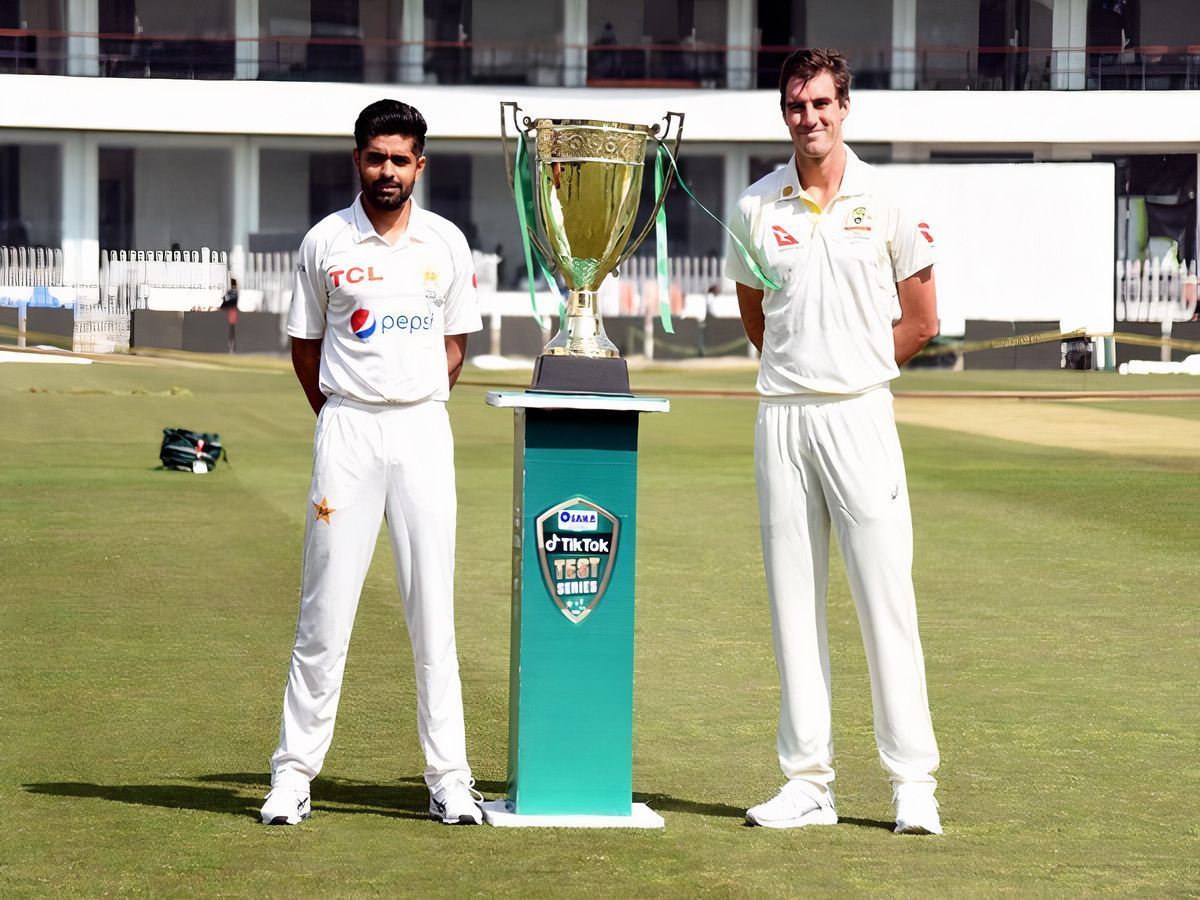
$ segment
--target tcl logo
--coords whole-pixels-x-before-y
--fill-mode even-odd
[[[328,274],[335,288],[340,286],[343,280],[349,284],[355,284],[365,281],[383,281],[384,277],[375,273],[373,267],[364,268],[355,266],[347,269],[331,269]]]

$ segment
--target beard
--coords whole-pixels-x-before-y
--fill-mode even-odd
[[[365,180],[360,177],[360,182],[364,199],[374,208],[381,211],[394,211],[403,207],[410,197],[413,189],[413,185],[405,185],[396,179],[379,179],[368,184]],[[387,192],[384,188],[396,187],[395,192]]]

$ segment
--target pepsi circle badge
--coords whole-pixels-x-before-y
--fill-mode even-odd
[[[361,308],[354,311],[350,321],[351,329],[355,336],[361,340],[365,340],[371,337],[374,333],[376,329],[376,320],[372,312],[369,309]]]

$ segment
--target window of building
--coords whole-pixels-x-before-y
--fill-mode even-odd
[[[593,85],[652,84],[698,87],[716,87],[724,84],[728,5],[727,0],[650,0],[637,4],[614,0],[591,0],[588,5],[588,83]]]
[[[61,247],[62,164],[60,147],[49,144],[0,144],[0,246],[26,246]]]
[[[49,75],[63,74],[65,70],[65,40],[53,33],[65,31],[65,0],[8,0],[0,3],[0,29],[25,30],[28,34],[0,37],[0,73],[44,74]]]
[[[278,148],[262,148],[259,152],[259,198],[258,231],[250,236],[250,251],[292,251],[298,247],[303,236],[314,224],[331,213],[349,206],[360,189],[350,150],[312,151]]]
[[[786,56],[795,49],[803,47],[837,48],[846,56],[853,75],[853,86],[862,89],[886,88],[889,80],[892,42],[892,0],[845,0],[837,4],[808,3],[803,0],[758,0],[759,45],[757,68],[757,87],[764,89],[777,88],[780,68]]]
[[[228,249],[232,242],[232,155],[227,149],[178,147],[117,147],[99,149],[99,226],[101,250]]]
[[[99,30],[105,37],[100,37],[101,73],[108,76],[170,78],[232,78],[235,70],[234,13],[235,0],[211,0],[201,3],[184,0],[99,0]]]
[[[1089,0],[1087,23],[1088,65],[1088,87],[1094,89],[1185,89],[1200,86],[1200,6],[1163,0]]]

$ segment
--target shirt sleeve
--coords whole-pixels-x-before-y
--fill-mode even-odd
[[[483,326],[479,306],[477,280],[473,256],[464,236],[460,232],[453,235],[449,243],[453,269],[453,277],[445,298],[444,319],[444,332],[447,336],[481,331]]]
[[[326,329],[326,311],[328,298],[322,262],[323,251],[312,232],[308,233],[302,242],[298,256],[298,261],[293,283],[293,290],[287,325],[287,332],[292,338],[315,339],[323,337]]]
[[[892,220],[888,240],[888,249],[892,264],[895,282],[902,281],[936,262],[934,235],[927,220],[914,218],[908,210],[894,206],[892,213]]]
[[[729,229],[731,237],[725,263],[725,278],[758,289],[765,289],[766,285],[753,271],[742,253],[754,255],[760,253],[751,235],[751,230],[743,204],[740,200],[734,209],[729,222]],[[763,260],[755,258],[755,263],[763,269]],[[742,246],[738,247],[738,240]]]

